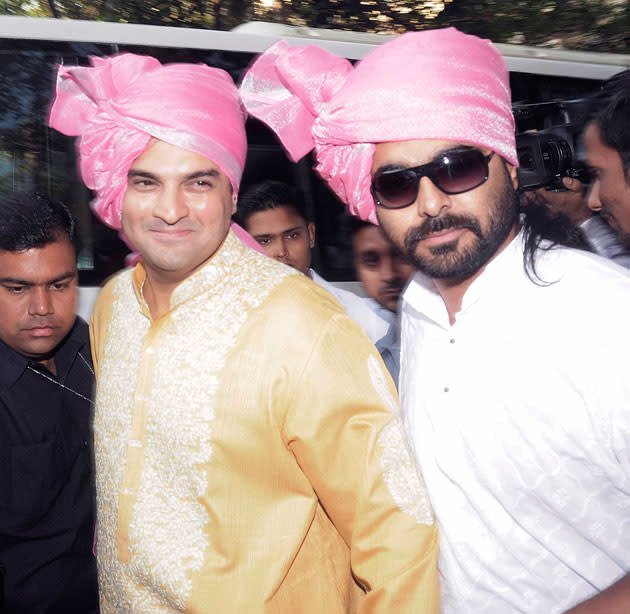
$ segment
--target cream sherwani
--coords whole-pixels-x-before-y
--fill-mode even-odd
[[[415,470],[402,433],[395,388],[373,345],[330,295],[299,273],[247,248],[231,234],[210,261],[175,289],[168,314],[153,322],[142,295],[143,267],[124,271],[108,284],[97,301],[91,327],[98,381],[95,427],[99,535],[98,556],[102,614],[180,612],[230,614],[332,614],[352,611],[419,614],[438,611],[437,535],[425,489]],[[352,580],[351,571],[367,592],[363,597]]]

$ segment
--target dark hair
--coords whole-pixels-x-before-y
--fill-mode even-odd
[[[287,183],[273,180],[269,180],[255,185],[239,195],[237,206],[236,221],[245,227],[250,216],[255,213],[280,207],[290,207],[307,222],[310,222],[303,196],[299,190]]]
[[[355,235],[361,230],[367,227],[372,227],[375,225],[370,222],[363,220],[357,216],[351,215],[347,215],[347,225],[350,235],[351,240],[354,239]]]
[[[552,214],[543,198],[529,198],[527,203],[519,207],[520,221],[524,243],[523,261],[525,270],[531,281],[540,285],[547,285],[554,280],[542,280],[536,272],[536,255],[538,250],[547,251],[562,246],[588,251],[592,251],[581,229],[573,225],[564,214]]]
[[[598,92],[591,98],[586,115],[586,124],[594,122],[598,128],[601,141],[607,146],[617,151],[621,159],[623,169],[627,176],[630,169],[630,70],[626,70],[615,75],[604,82]]]
[[[77,243],[75,220],[67,207],[60,203],[48,200],[41,195],[17,192],[4,193],[0,194],[0,249],[7,251],[14,252],[43,247],[51,243],[66,239],[70,241],[76,249]]]

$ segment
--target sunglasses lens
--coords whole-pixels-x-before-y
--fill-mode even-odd
[[[488,157],[484,156],[481,151],[474,149],[468,149],[445,154],[435,161],[418,167],[382,172],[375,176],[372,183],[372,190],[380,206],[387,208],[400,208],[405,207],[413,203],[418,195],[419,184],[421,177],[427,176],[439,190],[450,195],[462,193],[474,189],[486,181],[488,177]]]
[[[409,169],[403,169],[395,171],[381,173],[374,178],[373,183],[373,189],[379,201],[383,206],[391,208],[398,208],[406,206],[414,202],[417,196],[418,188],[418,179],[415,173]]]
[[[458,194],[472,189],[479,186],[487,179],[488,169],[486,160],[481,152],[473,149],[446,155],[430,176],[432,180],[439,189],[448,194]]]

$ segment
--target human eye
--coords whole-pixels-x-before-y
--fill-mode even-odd
[[[188,189],[194,192],[204,192],[210,190],[214,188],[214,182],[208,177],[204,177],[200,178],[196,178],[189,182]]]
[[[51,284],[51,288],[54,290],[61,291],[65,290],[69,288],[71,284],[71,280],[64,280],[66,281],[55,282]]]
[[[369,253],[363,255],[362,260],[363,265],[369,268],[376,268],[378,265],[380,260],[378,256],[374,254]]]
[[[271,239],[267,238],[258,238],[257,241],[261,246],[266,246],[270,244],[271,243]]]
[[[19,295],[25,293],[27,287],[23,285],[13,284],[3,284],[4,289],[10,294],[15,295]]]
[[[138,177],[131,180],[130,185],[135,189],[139,191],[146,191],[156,188],[157,184],[153,179],[149,178],[142,177]]]
[[[300,237],[301,236],[301,232],[298,230],[294,231],[292,231],[286,234],[286,238],[291,239],[296,239]]]

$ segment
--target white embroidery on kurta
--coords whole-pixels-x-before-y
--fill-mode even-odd
[[[213,420],[219,379],[228,354],[248,316],[292,270],[243,247],[232,234],[212,262],[179,286],[173,296],[172,304],[178,304],[152,343],[156,348],[148,389],[142,391],[146,396],[146,425],[141,475],[133,502],[129,530],[130,563],[122,564],[117,557],[116,544],[118,500],[127,450],[136,384],[141,366],[142,345],[151,323],[139,311],[129,275],[123,275],[117,282],[111,321],[109,325],[98,405],[101,442],[97,458],[100,486],[99,517],[106,543],[99,544],[99,561],[104,599],[102,614],[127,611],[159,613],[184,611],[193,588],[193,574],[202,568],[209,543],[207,535],[208,513],[202,502],[208,483],[206,468],[212,454]]]
[[[390,421],[381,431],[378,439],[383,451],[381,458],[381,464],[383,468],[384,480],[395,502],[402,511],[414,517],[419,524],[433,525],[434,521],[433,512],[424,483],[416,468],[404,433],[399,406],[389,389],[382,366],[374,355],[369,355],[368,360],[368,369],[372,385],[392,414]]]
[[[106,613],[130,612],[133,607],[127,591],[128,576],[117,560],[117,546],[116,542],[118,498],[121,489],[131,429],[133,401],[138,372],[138,360],[142,347],[142,342],[150,323],[142,314],[132,289],[132,271],[125,271],[114,282],[113,292],[112,325],[108,330],[106,342],[99,360],[99,373],[94,424],[97,497],[99,535],[98,540],[99,584],[106,590],[101,590],[101,612]]]

